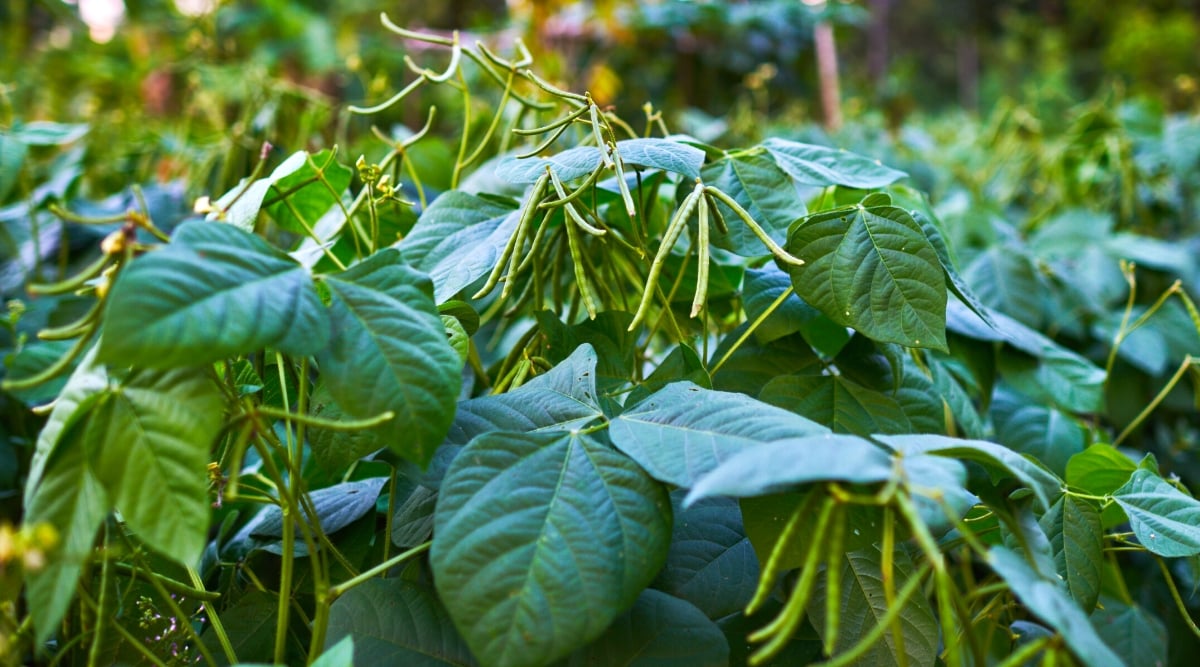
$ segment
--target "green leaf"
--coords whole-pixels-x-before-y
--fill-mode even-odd
[[[354,660],[355,648],[353,636],[347,636],[331,646],[327,641],[327,647],[316,660],[311,663],[311,667],[354,667]]]
[[[1094,443],[1083,451],[1074,455],[1068,460],[1066,468],[1066,480],[1068,484],[1088,494],[1100,496],[1109,494],[1128,482],[1137,467],[1133,460],[1110,445],[1102,443]]]
[[[887,206],[868,208],[856,206],[810,215],[794,224],[788,234],[787,250],[804,261],[807,265],[789,268],[797,293],[807,302],[820,309],[835,322],[855,329],[877,341],[947,351],[945,337],[947,298],[943,270],[937,254],[917,222],[905,210]]]
[[[414,582],[398,578],[375,578],[358,585],[336,600],[330,608],[326,647],[338,645],[339,641],[353,638],[353,650],[357,665],[403,665],[417,667],[471,666],[476,664],[461,636],[455,631],[448,614],[433,590]]]
[[[306,270],[258,237],[224,224],[191,221],[181,224],[169,246],[135,259],[120,275],[108,297],[98,358],[106,363],[157,368],[201,365],[268,347],[297,356],[309,355],[324,347],[329,335],[329,320]]]
[[[617,618],[602,636],[588,646],[572,654],[566,662],[566,667],[726,667],[729,659],[729,645],[721,629],[690,603],[657,590],[647,589],[641,593],[631,609]]]
[[[0,132],[0,202],[4,202],[18,181],[28,150],[28,145],[19,139],[5,132]]]
[[[674,348],[645,380],[631,391],[624,404],[631,406],[636,405],[673,382],[689,381],[705,389],[712,389],[712,381],[703,361],[692,347],[681,343]]]
[[[906,173],[883,166],[880,162],[852,152],[776,138],[769,138],[761,144],[770,154],[782,169],[798,182],[821,187],[837,185],[861,189],[881,188],[906,177]]]
[[[876,546],[847,553],[837,560],[837,570],[826,570],[827,576],[839,577],[839,628],[833,655],[846,651],[879,623],[888,610],[881,566],[882,554]],[[933,665],[937,659],[939,628],[929,601],[918,593],[909,599],[897,620],[901,627],[902,648],[893,631],[885,632],[880,640],[853,664],[878,666],[897,665]],[[808,615],[819,635],[824,636],[826,631],[826,607],[829,588],[827,578],[821,577],[807,606]],[[913,564],[906,551],[899,549],[894,554],[894,586],[899,589],[913,574]]]
[[[388,425],[384,424],[374,428],[347,431],[310,427],[307,433],[314,460],[323,471],[335,475],[345,471],[355,462],[371,453],[384,448],[387,439]],[[351,418],[334,399],[324,383],[319,383],[309,399],[310,414],[334,422],[343,421]]]
[[[963,435],[972,439],[982,439],[989,436],[989,432],[973,400],[959,380],[948,368],[942,359],[934,357],[926,360],[934,388],[951,412],[954,422]]]
[[[1038,521],[1049,538],[1057,573],[1065,584],[1068,592],[1086,614],[1095,608],[1100,593],[1102,570],[1104,566],[1103,541],[1103,529],[1099,510],[1092,501],[1065,494]]]
[[[912,431],[912,425],[899,404],[892,396],[860,385],[842,376],[806,375],[783,375],[769,382],[760,393],[761,400],[799,414],[817,423],[828,426],[833,432],[866,435],[873,433],[903,433]]]
[[[677,490],[671,493],[674,517],[674,526],[665,566],[652,585],[656,588],[693,604],[709,618],[716,620],[737,612],[749,602],[757,587],[759,564],[754,549],[744,531],[738,502],[728,498],[706,498],[686,509],[682,507],[683,491]]]
[[[825,427],[743,395],[703,389],[689,382],[677,382],[666,387],[611,421],[608,432],[616,447],[635,460],[654,478],[680,487],[692,487],[697,480],[740,452],[762,445],[826,432]]]
[[[460,360],[460,363],[464,364],[468,361],[470,348],[470,337],[466,330],[458,319],[449,315],[440,315],[447,340],[451,347],[457,354]]]
[[[1020,602],[1031,612],[1056,631],[1069,648],[1082,663],[1094,667],[1119,667],[1123,664],[1119,657],[1108,648],[1089,622],[1087,616],[1058,584],[1041,576],[1024,560],[1007,548],[995,546],[988,551],[987,563],[1009,586]]]
[[[967,282],[957,271],[949,248],[939,227],[930,216],[925,215],[920,211],[915,210],[910,213],[921,227],[926,237],[936,252],[945,274],[950,291],[964,304],[977,315],[990,327],[996,326],[987,309],[971,289]]]
[[[438,592],[474,654],[487,660],[488,665],[547,664],[601,635],[616,616],[631,606],[665,561],[670,533],[670,504],[665,490],[632,461],[588,435],[492,432],[474,439],[452,463],[438,501],[431,561]]]
[[[901,361],[899,384],[893,395],[904,415],[911,424],[911,432],[916,433],[945,434],[947,432],[946,411],[943,399],[933,382],[909,355],[901,355]]]
[[[441,303],[453,298],[457,293],[486,275],[494,266],[518,223],[519,212],[512,207],[458,191],[450,191],[439,196],[422,214],[410,233],[399,246],[406,261],[414,267],[430,275],[435,287],[435,300]]]
[[[1102,608],[1092,613],[1091,622],[1096,631],[1109,647],[1119,656],[1126,667],[1158,667],[1169,664],[1168,653],[1169,641],[1166,627],[1153,613],[1138,605],[1129,605],[1114,599],[1104,599]]]
[[[699,178],[705,155],[703,151],[688,145],[667,139],[653,138],[640,138],[620,141],[616,144],[617,151],[623,163],[636,167],[651,168],[681,174],[689,181]]]
[[[805,212],[805,207],[789,177],[766,155],[750,153],[723,158],[705,167],[701,173],[705,184],[715,187],[731,197],[777,242],[783,242],[789,225]],[[745,257],[755,257],[769,254],[763,244],[732,210],[718,202],[717,207],[726,221],[729,233],[722,234],[714,228],[711,238],[714,245]]]
[[[253,232],[264,199],[271,191],[275,183],[305,168],[308,164],[308,154],[303,151],[296,151],[275,168],[270,175],[251,182],[244,180],[212,204],[216,211],[208,216],[208,220],[224,222],[246,232]]]
[[[892,477],[892,459],[883,449],[860,437],[828,434],[778,440],[749,447],[731,457],[695,483],[685,502],[686,506],[706,497],[719,495],[737,497],[767,495],[816,481],[841,481],[863,484],[883,482]]]
[[[378,477],[362,480],[345,482],[311,492],[309,496],[322,531],[327,534],[334,534],[375,509],[376,501],[387,482],[388,478]],[[269,537],[281,537],[283,533],[283,517],[279,507],[273,505],[264,509],[251,531],[251,535]],[[310,522],[305,513],[303,521]]]
[[[1037,462],[1001,445],[985,441],[957,439],[945,436],[928,434],[924,435],[877,435],[872,437],[887,446],[909,454],[920,453],[944,456],[977,462],[984,466],[994,480],[1010,477],[1015,478],[1034,492],[1044,508],[1048,508],[1061,492],[1062,482],[1058,477],[1041,466]]]
[[[307,157],[301,168],[275,181],[272,186],[275,202],[266,210],[281,227],[298,234],[305,234],[314,227],[319,219],[332,208],[338,205],[351,181],[353,173],[350,168],[338,162],[334,150],[327,149]]]
[[[108,387],[108,376],[104,366],[95,362],[97,347],[93,346],[81,359],[57,398],[44,427],[40,431],[30,462],[24,492],[24,506],[32,506],[34,495],[39,486],[47,464],[65,433],[78,419],[86,414],[87,410],[81,408],[89,397],[94,397]]]
[[[220,616],[235,654],[242,661],[272,664],[275,633],[277,623],[278,603],[275,594],[257,590],[251,590],[227,608],[221,610]],[[204,642],[215,655],[223,656],[221,645],[214,632],[210,630],[202,635]]]
[[[206,543],[210,514],[206,470],[210,452],[223,423],[223,399],[206,372],[198,368],[164,372],[134,371],[125,382],[104,392],[88,421],[85,442],[92,469],[127,524],[144,543],[186,566],[197,562]]]
[[[758,396],[769,382],[781,374],[794,373],[819,373],[824,363],[800,335],[790,335],[766,344],[760,344],[751,336],[735,349],[726,362],[712,377],[714,389]],[[729,333],[722,341],[712,356],[713,359],[722,359],[745,332],[750,323],[746,322]]]
[[[41,480],[29,501],[24,519],[26,525],[50,524],[57,530],[59,543],[57,549],[51,552],[44,568],[26,573],[26,594],[38,644],[42,644],[57,628],[73,597],[83,564],[91,553],[96,534],[109,511],[110,503],[103,487],[90,466],[83,443],[84,423],[64,429],[54,450],[49,457]]]
[[[1067,461],[1086,447],[1087,433],[1084,427],[1068,415],[1054,408],[1048,408],[1011,391],[1001,390],[996,392],[992,403],[991,414],[995,426],[996,440],[1008,447],[1037,459],[1058,475],[1065,475]]]
[[[562,181],[570,181],[588,176],[601,162],[601,155],[599,149],[593,146],[578,146],[550,156],[537,156],[525,158],[507,157],[496,164],[495,171],[496,177],[507,182],[520,185],[534,184],[544,173],[548,165]]]
[[[1200,502],[1180,491],[1150,470],[1140,469],[1135,471],[1127,483],[1115,491],[1112,496],[1129,517],[1131,529],[1143,546],[1153,553],[1166,557],[1185,557],[1200,554]]]
[[[354,416],[368,418],[390,410],[397,415],[387,426],[385,443],[398,454],[425,466],[450,427],[459,390],[462,361],[446,339],[444,328],[433,301],[432,286],[424,275],[401,263],[399,253],[390,249],[379,252],[343,273],[325,277],[331,294],[332,335],[328,348],[316,355],[326,387],[342,409]]]

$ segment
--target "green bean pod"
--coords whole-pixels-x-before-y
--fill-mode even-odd
[[[708,287],[710,266],[709,229],[709,203],[707,198],[701,196],[698,206],[698,229],[697,234],[698,258],[699,262],[697,276],[697,282],[690,317],[695,318],[705,306]]]
[[[653,298],[654,290],[666,259],[690,217],[703,193],[704,186],[698,182],[692,193],[687,196],[669,223],[658,251],[652,263],[647,279],[644,293],[638,309],[628,329],[633,332],[646,316]]]

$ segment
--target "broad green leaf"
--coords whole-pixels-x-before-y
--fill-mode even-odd
[[[771,443],[827,432],[825,428],[808,420],[742,395],[704,389],[689,382],[677,382],[666,387],[611,421],[608,431],[615,445],[636,461],[654,478],[680,487],[692,487],[697,480],[740,452]]]
[[[311,663],[311,667],[354,667],[355,647],[353,637],[347,636],[330,646],[331,641],[326,643],[327,647],[316,660]]]
[[[1056,570],[1071,596],[1087,614],[1095,608],[1100,593],[1102,569],[1104,565],[1103,542],[1103,529],[1099,510],[1093,502],[1070,495],[1064,495],[1039,519],[1039,523],[1049,538]]]
[[[996,311],[989,311],[994,327],[986,323],[977,315],[960,303],[951,300],[946,310],[946,327],[952,332],[978,340],[1005,343],[1034,358],[1036,362],[1009,354],[1001,356],[1001,366],[1007,380],[1023,392],[1044,402],[1077,412],[1100,412],[1104,404],[1105,372],[1086,358],[1063,347],[1014,319]]]
[[[638,334],[628,330],[633,315],[625,311],[604,311],[599,313],[595,319],[585,319],[577,324],[565,324],[552,311],[540,311],[534,315],[541,330],[545,357],[556,365],[586,343],[596,352],[596,386],[602,392],[607,393],[618,387],[623,387],[634,378],[635,367],[638,362],[637,354]]]
[[[53,634],[73,598],[83,564],[91,552],[97,531],[108,514],[110,505],[106,492],[90,466],[82,440],[87,421],[65,428],[44,468],[43,475],[27,506],[24,523],[31,526],[46,523],[54,527],[58,535],[58,548],[51,552],[44,567],[26,574],[26,596],[38,643],[42,643]]]
[[[1015,478],[1034,492],[1044,508],[1048,508],[1061,492],[1062,483],[1060,479],[1033,460],[1001,445],[985,441],[960,439],[937,435],[876,435],[872,437],[882,443],[907,454],[923,453],[950,457],[981,463],[994,480],[1009,477]]]
[[[752,336],[741,343],[730,355],[725,363],[712,377],[714,389],[740,393],[757,397],[768,383],[781,374],[794,373],[819,373],[824,364],[802,336],[793,334],[766,344],[760,344]],[[747,322],[732,331],[725,337],[712,355],[713,359],[722,359],[741,338],[751,323]]]
[[[821,187],[837,185],[861,189],[881,188],[906,177],[906,173],[883,166],[880,162],[861,155],[843,150],[791,141],[778,138],[770,138],[761,143],[782,169],[798,182]]]
[[[1142,545],[1155,554],[1166,557],[1185,557],[1200,554],[1200,502],[1180,491],[1155,473],[1145,469],[1138,469],[1125,485],[1113,492],[1112,497],[1128,515],[1132,530]]]
[[[691,146],[667,139],[651,138],[641,138],[620,141],[615,145],[623,163],[636,167],[659,169],[680,174],[690,181],[700,177],[700,171],[705,158],[704,152]]]
[[[1092,667],[1119,667],[1124,663],[1103,641],[1093,628],[1086,615],[1058,584],[1041,576],[1023,559],[1007,548],[995,546],[988,551],[987,563],[1009,586],[1016,597],[1026,608],[1056,631],[1068,647],[1081,662]]]
[[[0,202],[4,202],[16,184],[28,151],[28,145],[24,142],[6,132],[0,132]]]
[[[314,228],[318,220],[332,208],[337,207],[350,183],[353,173],[350,168],[337,161],[335,151],[327,149],[306,157],[304,165],[299,169],[275,181],[273,185],[275,203],[269,205],[267,211],[280,226],[297,234],[305,234]],[[345,218],[339,209],[338,214]]]
[[[1084,450],[1086,445],[1087,433],[1083,426],[1068,415],[1052,407],[1046,407],[1013,392],[1002,390],[996,392],[991,408],[991,416],[994,422],[997,441],[1012,449],[1035,458],[1057,475],[1065,475],[1067,462],[1071,457]]]
[[[430,275],[435,287],[435,300],[439,303],[452,299],[457,293],[486,275],[497,262],[504,247],[516,228],[520,213],[512,207],[458,191],[450,191],[440,196],[422,213],[412,231],[398,246],[408,264]]]
[[[858,436],[825,434],[779,440],[749,447],[729,458],[695,483],[685,502],[685,507],[705,497],[722,495],[736,497],[767,495],[816,481],[841,481],[863,484],[883,482],[892,477],[892,459],[883,449]]]
[[[931,374],[931,380],[937,393],[949,409],[956,427],[965,436],[972,439],[982,439],[989,436],[989,432],[974,402],[958,379],[938,358],[927,358],[926,365]]]
[[[916,454],[899,457],[902,485],[912,493],[917,511],[923,523],[935,534],[942,534],[955,526],[947,515],[948,511],[960,519],[966,516],[972,507],[980,503],[980,499],[966,488],[967,478],[966,468],[959,460],[934,455]]]
[[[778,243],[782,243],[789,225],[807,211],[789,177],[765,154],[747,153],[723,158],[706,166],[702,172],[702,178],[706,185],[715,187],[731,197]],[[728,227],[728,234],[722,234],[714,227],[711,238],[713,244],[741,256],[754,257],[769,254],[763,244],[734,212],[719,202],[718,207]]]
[[[866,435],[873,433],[904,433],[913,431],[912,424],[895,398],[888,394],[864,387],[842,376],[810,375],[783,375],[768,383],[760,394],[761,400],[799,414],[819,424],[828,425],[833,432]]]
[[[1066,469],[1066,481],[1073,487],[1091,495],[1103,496],[1113,492],[1129,481],[1130,477],[1137,468],[1136,464],[1127,456],[1110,445],[1102,443],[1095,443],[1068,459]]]
[[[250,590],[230,606],[221,610],[220,617],[234,651],[241,661],[272,664],[275,634],[277,622],[278,602],[275,594],[257,590]],[[223,656],[221,645],[214,632],[210,630],[202,635],[202,639],[215,656]]]
[[[1103,238],[1104,245],[1111,255],[1132,261],[1139,265],[1159,270],[1183,277],[1190,277],[1195,269],[1195,255],[1185,244],[1150,237],[1128,232],[1119,232]]]
[[[344,431],[310,427],[307,432],[309,442],[315,462],[325,472],[336,475],[345,471],[356,461],[384,447],[388,439],[388,425],[384,424],[375,428]],[[320,383],[312,393],[309,404],[311,414],[322,419],[336,422],[346,420],[351,418],[341,406],[335,401],[324,383]]]
[[[308,163],[308,154],[303,151],[297,151],[289,156],[267,176],[251,182],[244,180],[212,204],[216,211],[208,215],[208,220],[227,223],[245,232],[252,232],[264,200],[278,181],[305,168]]]
[[[550,156],[536,156],[527,158],[507,157],[498,162],[495,168],[496,177],[508,182],[518,184],[533,184],[544,174],[548,165],[562,181],[570,181],[588,176],[601,162],[601,155],[599,149],[593,146],[578,146]]]
[[[666,563],[652,585],[656,588],[693,604],[709,618],[716,620],[737,612],[750,601],[757,586],[759,564],[754,549],[744,531],[738,501],[726,498],[710,498],[699,501],[687,509],[682,508],[683,490],[675,490],[671,495],[674,514],[674,526]]]
[[[217,387],[202,369],[183,369],[165,372],[134,371],[127,380],[103,393],[86,425],[85,444],[92,469],[127,524],[146,545],[183,564],[192,565],[198,560],[206,542],[211,510],[207,492],[206,466],[223,421],[223,400]]]
[[[457,353],[462,364],[466,364],[469,358],[470,344],[470,337],[459,320],[449,315],[440,315],[447,340],[451,347]]]
[[[617,618],[601,636],[591,644],[571,655],[565,667],[724,667],[729,664],[729,647],[724,634],[718,626],[690,603],[657,590],[647,589],[641,593],[631,609]]]
[[[463,640],[455,630],[448,614],[432,589],[417,583],[399,578],[375,578],[356,586],[335,601],[330,609],[326,646],[334,646],[345,639],[353,639],[353,650],[357,665],[403,665],[417,667],[469,666],[477,664]]]
[[[315,353],[324,346],[329,336],[329,320],[306,270],[258,237],[228,225],[194,221],[182,223],[169,246],[137,258],[121,272],[107,299],[103,334],[97,359],[106,363],[157,368],[201,365],[268,347],[299,356]]]
[[[1168,632],[1163,623],[1150,611],[1138,605],[1128,605],[1116,599],[1104,599],[1102,608],[1093,613],[1090,620],[1097,633],[1120,658],[1126,667],[1160,667],[1168,664],[1168,648],[1171,644],[1168,640]]]
[[[376,501],[389,479],[380,477],[362,480],[346,482],[313,491],[309,495],[314,510],[320,523],[320,529],[327,534],[332,534],[348,526],[353,522],[375,509]],[[272,505],[263,510],[262,515],[251,531],[251,535],[269,537],[281,537],[283,533],[283,518],[280,508]],[[305,513],[303,520],[308,523],[308,515]]]
[[[897,403],[911,425],[911,433],[947,434],[946,410],[943,399],[933,382],[909,355],[901,355],[900,382],[893,395]]]
[[[787,249],[807,264],[789,268],[797,293],[807,302],[820,309],[835,322],[855,329],[877,341],[947,351],[945,337],[947,298],[943,270],[937,254],[917,222],[905,210],[887,206],[868,208],[856,206],[811,215],[795,223],[789,231]]]
[[[317,355],[325,385],[343,410],[362,419],[392,410],[396,416],[387,426],[385,444],[398,454],[425,466],[450,426],[459,389],[462,362],[447,340],[433,301],[432,286],[425,276],[401,263],[399,253],[390,249],[379,252],[343,273],[325,277],[332,297],[330,312],[332,334],[329,346]]]
[[[858,639],[877,626],[888,610],[881,566],[882,555],[877,546],[846,553],[839,559],[835,568],[825,570],[825,576],[820,577],[807,606],[808,615],[819,635],[824,636],[826,629],[826,608],[829,589],[827,577],[839,577],[839,627],[834,650],[835,656],[854,646]],[[928,599],[918,593],[910,598],[898,618],[902,640],[898,641],[893,631],[885,632],[881,639],[853,664],[878,666],[903,665],[933,665],[937,659],[939,628]],[[899,590],[913,574],[913,564],[906,551],[899,549],[894,554],[894,587]]]
[[[617,615],[631,606],[665,561],[670,534],[670,504],[666,491],[631,460],[590,436],[572,434],[491,432],[474,439],[452,463],[438,501],[431,561],[438,592],[474,654],[490,665],[545,664],[563,656],[601,635]]]
[[[85,400],[98,394],[108,386],[108,377],[105,366],[95,363],[97,347],[93,346],[82,358],[58,396],[45,425],[40,432],[31,459],[24,490],[24,506],[30,507],[43,475],[48,460],[52,455],[64,434],[87,410],[79,410]]]
[[[602,417],[603,413],[597,402],[596,377],[596,353],[590,345],[583,344],[547,373],[538,376],[515,390],[494,396],[487,396],[460,402],[446,440],[436,453],[428,469],[423,472],[401,468],[401,474],[413,480],[414,488],[410,495],[397,506],[393,521],[393,541],[402,546],[415,546],[427,540],[432,530],[436,494],[447,469],[461,448],[477,436],[494,431],[532,432],[537,431],[559,432],[577,430]]]

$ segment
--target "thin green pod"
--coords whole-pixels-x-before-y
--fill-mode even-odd
[[[549,124],[535,128],[514,128],[512,132],[519,135],[526,136],[540,135],[555,129],[568,125],[580,117],[587,112],[587,108],[583,107]]]
[[[552,133],[544,140],[533,149],[525,153],[516,155],[517,159],[522,159],[532,157],[538,154],[547,148],[564,133],[569,124],[564,124]]]
[[[705,190],[735,212],[776,258],[783,262],[797,266],[801,266],[805,264],[804,260],[795,257],[778,245],[762,228],[738,202],[728,195],[715,187],[709,186]]]
[[[58,327],[45,329],[38,332],[37,337],[42,340],[53,341],[71,339],[89,332],[96,326],[104,302],[98,299],[87,312],[80,318],[71,323]]]
[[[508,264],[511,256],[516,250],[517,241],[525,239],[522,230],[526,230],[530,224],[548,182],[548,176],[542,175],[534,185],[530,195],[523,207],[516,229],[506,245],[500,257],[489,276],[484,286],[471,297],[475,299],[481,298],[490,292],[499,281],[501,276]]]
[[[554,208],[574,201],[580,198],[588,189],[592,185],[598,180],[599,175],[603,170],[603,164],[596,167],[582,184],[578,187],[571,194],[556,200],[550,200],[544,201],[538,206],[541,208]]]
[[[517,268],[517,274],[522,272],[533,262],[539,251],[548,225],[550,215],[545,215],[536,229],[532,238],[530,248]]]
[[[654,294],[654,290],[666,259],[686,224],[696,206],[704,186],[698,182],[693,192],[686,197],[680,208],[669,223],[658,251],[652,263],[646,282],[646,286],[641,303],[627,331],[634,331],[646,316]]]
[[[569,100],[587,104],[591,102],[586,96],[571,92],[562,90],[550,84],[547,81],[537,76],[532,70],[526,69],[521,73],[537,86],[549,94]]]
[[[27,291],[33,295],[59,295],[69,293],[81,288],[89,281],[101,274],[108,265],[117,259],[115,255],[105,254],[73,276],[61,281],[53,283],[32,283],[27,286]]]
[[[569,250],[574,266],[574,273],[581,300],[588,314],[590,319],[595,319],[598,312],[593,294],[587,279],[582,253],[581,242],[578,237],[579,232],[574,225],[565,224]]]
[[[792,514],[782,529],[772,551],[760,572],[758,586],[753,597],[744,610],[746,615],[751,615],[758,611],[768,598],[775,587],[775,582],[782,570],[781,561],[786,550],[786,546],[795,535],[803,520],[811,510],[817,499],[817,493],[810,492]]]
[[[844,505],[838,505],[833,517],[826,552],[826,598],[824,644],[825,655],[832,655],[837,643],[841,613],[840,602],[841,570],[840,566],[844,548],[847,513]]]
[[[723,235],[728,235],[729,231],[727,224],[724,217],[711,194],[706,192],[705,195],[712,211],[718,232]]]
[[[613,163],[619,189],[626,208],[627,213],[631,219],[635,217],[637,211],[635,203],[625,178],[622,160],[616,150],[615,144],[609,144],[613,154],[615,157]]]
[[[698,206],[698,229],[697,234],[698,258],[699,262],[697,274],[697,282],[690,317],[695,319],[705,306],[708,288],[710,264],[709,231],[709,206],[707,198],[701,197]]]
[[[583,219],[571,203],[568,201],[563,206],[566,216],[581,229],[590,234],[596,236],[602,236],[606,234],[607,230],[595,227]],[[565,201],[568,199],[562,182],[548,165],[546,171],[555,190],[559,197],[559,201]]]
[[[603,139],[603,127],[600,121],[598,107],[589,100],[588,112],[589,111],[592,129],[597,146],[601,153],[602,160],[606,168],[614,168],[614,162],[612,157],[609,153],[608,143]]]
[[[54,378],[69,370],[71,364],[86,348],[96,330],[92,329],[81,336],[63,356],[37,374],[23,378],[12,380],[7,378],[1,383],[0,387],[7,391],[28,389],[37,386]]]

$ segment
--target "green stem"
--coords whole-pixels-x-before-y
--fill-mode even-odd
[[[786,299],[794,293],[794,288],[789,286],[772,303],[747,329],[713,367],[710,371],[710,375],[715,375],[728,360],[745,342],[767,318],[775,312],[783,303]]]
[[[1153,412],[1182,378],[1185,373],[1197,359],[1188,354],[1175,373],[1159,393],[1154,398],[1113,441],[1112,445],[1116,447]]]
[[[218,614],[211,603],[205,603],[201,605],[209,621],[213,632],[216,636],[226,658],[231,665],[238,663],[238,659]],[[196,569],[188,565],[187,572],[194,588],[199,592],[209,595],[220,596],[216,593],[210,593],[205,589],[202,581]],[[200,598],[193,594],[192,598]]]
[[[1200,638],[1200,629],[1192,618],[1180,594],[1171,574],[1164,561],[1161,557],[1155,556],[1157,562],[1166,582],[1172,597],[1180,614],[1187,624],[1189,628],[1196,637]]]
[[[381,574],[385,573],[393,567],[427,551],[431,548],[433,542],[429,541],[403,552],[356,576],[340,584],[330,588],[328,597],[331,602],[353,588]]]

